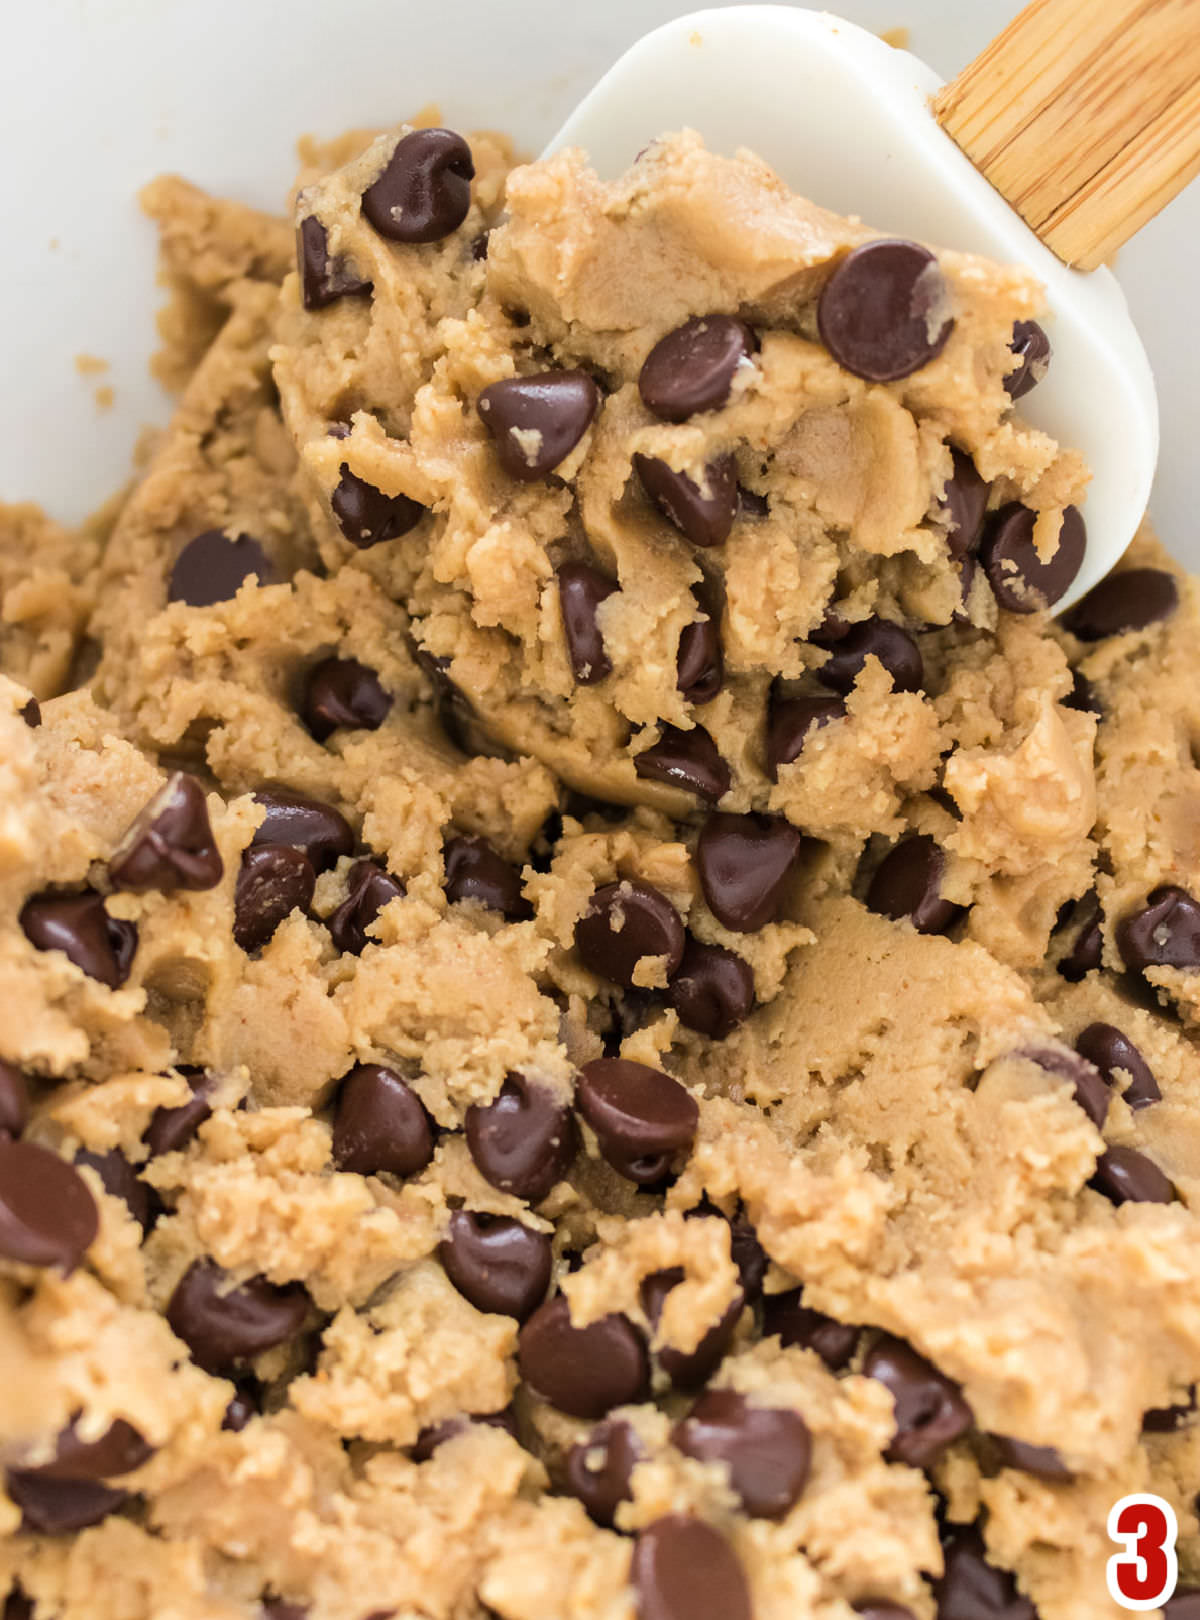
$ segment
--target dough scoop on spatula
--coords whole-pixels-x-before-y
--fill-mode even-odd
[[[691,127],[719,154],[753,149],[796,191],[837,212],[855,214],[894,235],[1025,265],[1044,282],[1049,312],[1043,329],[1026,322],[1014,332],[1014,371],[1008,385],[1030,422],[1084,454],[1093,474],[1086,506],[1087,548],[1081,565],[1053,603],[1061,611],[1098,581],[1124,552],[1146,509],[1158,451],[1158,407],[1148,359],[1106,260],[1200,171],[1200,0],[1036,0],[949,85],[917,58],[832,15],[780,6],[749,6],[696,12],[663,26],[633,46],[585,98],[546,150],[581,146],[603,178],[617,175],[661,132]],[[903,253],[880,247],[880,298],[904,278]]]

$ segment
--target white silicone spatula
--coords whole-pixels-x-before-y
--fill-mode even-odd
[[[1082,569],[1058,609],[1066,608],[1107,572],[1125,549],[1145,511],[1158,453],[1158,416],[1153,376],[1119,286],[1103,262],[1200,170],[1200,0],[1037,0],[949,86],[919,59],[832,15],[770,4],[703,11],[675,20],[641,39],[597,84],[546,148],[583,147],[601,176],[616,177],[656,135],[685,127],[696,129],[715,152],[756,151],[797,193],[890,233],[1030,267],[1046,286],[1053,357],[1047,376],[1019,405],[1031,421],[1086,456],[1093,473],[1086,506],[1088,547]]]

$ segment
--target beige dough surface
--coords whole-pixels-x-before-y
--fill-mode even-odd
[[[986,486],[986,537],[1013,502],[1028,507],[1044,564],[1087,494],[1082,460],[1027,423],[1006,389],[1014,325],[1042,314],[1040,288],[1026,271],[938,250],[944,347],[905,377],[876,383],[839,364],[817,325],[822,290],[876,232],[798,199],[752,154],[720,159],[687,132],[655,142],[622,180],[601,184],[578,152],[518,168],[503,137],[472,133],[470,209],[433,242],[384,237],[362,207],[412,127],[306,146],[290,219],[269,218],[168,177],[147,188],[171,292],[157,369],[179,398],[122,496],[77,533],[22,505],[0,509],[0,1583],[7,1620],[706,1620],[964,1620],[942,1566],[956,1526],[975,1525],[1002,1596],[978,1620],[1118,1620],[1104,1583],[1107,1508],[1126,1492],[1155,1489],[1179,1515],[1181,1580],[1200,1586],[1200,1427],[1190,1401],[1200,1377],[1200,956],[1200,592],[1144,528],[1119,569],[1153,571],[1170,610],[1104,635],[999,605],[985,566],[959,566],[944,492],[964,456]],[[522,1315],[561,1295],[574,1331],[613,1317],[650,1372],[585,1414],[539,1392],[534,1332],[462,1291],[446,1249],[463,1211],[519,1224],[549,1257],[549,1279]],[[282,786],[341,812],[350,833],[265,938],[241,945],[264,792]],[[757,1511],[728,1464],[685,1454],[678,1424],[716,1391],[807,1430],[808,1469],[778,1512]],[[477,400],[493,384],[566,370],[592,377],[597,405],[565,456],[538,477],[512,477]],[[13,1237],[8,1134],[74,1162],[97,1226],[77,1265],[31,1262]],[[656,345],[692,317],[741,319],[754,335],[721,403],[668,422],[645,405],[638,378]],[[212,1363],[179,1331],[181,1283],[201,1261],[303,1305],[274,1343]],[[910,683],[869,655],[835,716],[775,768],[767,724],[781,700],[833,697],[820,673],[848,630],[875,619],[904,627],[924,672]],[[120,880],[127,829],[177,772],[190,776],[213,868],[201,887]],[[741,1585],[745,1613],[673,1607],[637,1572],[663,1521],[682,1514],[712,1528]],[[429,1128],[418,1169],[354,1168],[340,1144],[352,1070],[386,1068]],[[602,1057],[661,1070],[690,1124],[682,1146],[618,1150],[586,1100]],[[517,1078],[560,1117],[556,1173],[528,1197],[490,1167],[473,1126]],[[28,934],[27,901],[89,890],[137,937],[115,988]],[[714,1032],[666,947],[604,972],[637,933],[646,886],[692,953],[738,968],[748,1003]],[[647,497],[634,457],[654,457],[701,489],[726,455],[743,493],[727,539],[699,547]],[[182,548],[209,531],[254,540],[264,569],[206,606],[168,597]],[[879,1369],[892,1337],[912,1346],[956,1424],[916,1450]],[[610,673],[578,680],[560,609],[560,570],[585,562],[615,586],[594,615]],[[1099,1023],[1132,1042],[1160,1095],[1142,1105],[1120,1063],[1102,1078],[1103,1124],[1075,1099],[1076,1041]],[[316,726],[306,705],[313,669],[333,658],[363,665],[387,699],[368,725]],[[1127,926],[1165,885],[1193,907],[1194,964],[1136,967]],[[610,1408],[638,1451],[612,1523],[577,1495],[578,1461]],[[701,728],[728,774],[713,802],[634,764],[649,748]],[[914,834],[936,853],[933,922],[881,901],[880,863]],[[767,828],[790,855],[753,921],[724,893],[759,870],[718,838]],[[306,308],[291,226],[316,219],[338,272],[370,285]],[[701,704],[679,688],[679,637],[707,618],[724,651],[721,690]],[[65,1429],[95,1441],[121,1420],[146,1443],[121,1474],[71,1474]],[[358,545],[337,514],[348,477],[411,516],[394,537]],[[107,1483],[112,1500],[64,1529],[30,1521],[29,1478],[58,1455],[39,1502]],[[1117,1201],[1098,1160],[1112,1149],[1159,1167],[1170,1201]],[[501,908],[456,885],[455,840],[486,840],[510,898]],[[351,945],[343,923],[367,859],[394,882]],[[795,1288],[846,1345],[826,1359],[777,1299]],[[79,1155],[117,1155],[140,1186],[144,1220]],[[589,1402],[610,1357],[549,1358]],[[167,1143],[162,1124],[201,1084],[208,1110]],[[617,896],[598,948],[576,931],[611,884]],[[1006,1443],[1052,1449],[1049,1470],[1017,1466]],[[29,1095],[27,1119],[4,1126],[17,1070]]]

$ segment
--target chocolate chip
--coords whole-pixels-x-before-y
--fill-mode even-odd
[[[260,1275],[232,1288],[226,1272],[210,1258],[193,1261],[174,1290],[167,1307],[166,1318],[173,1332],[187,1345],[197,1365],[216,1375],[293,1337],[304,1322],[310,1302],[302,1285],[276,1286]]]
[[[543,478],[568,457],[583,437],[600,406],[600,392],[593,378],[582,370],[554,370],[529,376],[504,379],[486,387],[479,396],[476,409],[492,437],[501,466],[511,478],[529,483]]]
[[[1116,635],[1145,628],[1170,616],[1178,606],[1179,594],[1175,577],[1166,571],[1152,568],[1136,568],[1108,575],[1063,616],[1063,625],[1082,641],[1092,642]]]
[[[42,1267],[56,1266],[66,1275],[73,1271],[98,1233],[98,1212],[91,1192],[75,1168],[52,1152],[33,1143],[0,1139],[0,1256],[22,1263]]]
[[[1057,972],[1070,983],[1078,983],[1090,972],[1100,968],[1102,959],[1103,937],[1100,919],[1095,917],[1081,928],[1072,946],[1059,962]]]
[[[485,262],[488,256],[488,250],[490,230],[485,230],[476,237],[471,246],[471,257],[474,262]]]
[[[1054,1447],[1037,1445],[998,1435],[990,1435],[990,1439],[994,1455],[1001,1466],[1016,1469],[1048,1481],[1070,1483],[1076,1476],[1067,1467],[1060,1454]]]
[[[945,866],[944,853],[930,836],[921,834],[904,839],[891,850],[877,869],[867,890],[866,903],[871,912],[898,920],[908,919],[920,934],[944,933],[960,917],[962,908],[942,898],[940,892]]]
[[[9,1470],[6,1482],[7,1493],[22,1513],[21,1528],[25,1531],[47,1535],[67,1534],[95,1525],[123,1506],[128,1499],[128,1493],[93,1481],[46,1480],[24,1476],[19,1471]]]
[[[664,1345],[655,1352],[658,1363],[678,1390],[693,1390],[705,1385],[729,1349],[746,1302],[744,1294],[739,1288],[730,1304],[713,1326],[709,1328],[691,1352]],[[642,1308],[653,1327],[657,1328],[668,1294],[685,1279],[684,1268],[672,1267],[647,1275],[643,1280],[639,1291]]]
[[[744,322],[727,315],[694,316],[659,341],[650,352],[639,375],[639,390],[646,408],[661,420],[678,424],[696,413],[716,409],[726,404],[737,369],[756,351],[757,341],[753,332]]]
[[[973,1416],[956,1383],[944,1375],[902,1340],[885,1334],[876,1341],[863,1361],[863,1374],[880,1380],[894,1397],[896,1431],[885,1455],[891,1460],[922,1468],[931,1465],[954,1440],[971,1428]]]
[[[10,1589],[1,1612],[2,1620],[33,1620],[34,1611],[32,1602],[17,1584]]]
[[[36,697],[31,696],[17,712],[29,728],[35,729],[41,726],[42,722],[41,707]]]
[[[278,927],[293,910],[306,911],[313,898],[316,878],[311,864],[303,850],[284,845],[262,845],[248,848],[243,854],[235,888],[233,937],[239,947],[248,953],[260,950],[272,938]]]
[[[1035,1063],[1045,1071],[1065,1079],[1071,1084],[1075,1101],[1098,1129],[1102,1129],[1106,1118],[1110,1099],[1109,1089],[1098,1067],[1084,1056],[1055,1048],[1039,1046],[1025,1049],[1021,1055]]]
[[[213,1077],[204,1069],[189,1069],[184,1072],[193,1096],[184,1104],[172,1107],[159,1107],[155,1109],[143,1138],[152,1157],[181,1150],[195,1138],[201,1124],[211,1117],[212,1110],[208,1098],[214,1086]]]
[[[131,1215],[145,1233],[152,1225],[157,1205],[157,1196],[152,1188],[138,1177],[131,1163],[118,1147],[103,1153],[82,1149],[76,1153],[74,1162],[78,1166],[88,1166],[96,1172],[105,1191],[125,1203]]]
[[[356,660],[329,657],[309,670],[300,709],[301,716],[315,740],[322,742],[340,728],[374,730],[381,726],[392,706],[393,699],[383,688],[375,672]]]
[[[297,261],[303,307],[311,311],[325,308],[345,296],[369,295],[373,289],[371,281],[362,278],[353,271],[344,257],[329,255],[327,228],[314,216],[310,215],[300,220],[297,232]]]
[[[572,1326],[566,1296],[559,1295],[541,1305],[521,1329],[518,1340],[518,1364],[521,1376],[533,1391],[562,1412],[593,1421],[606,1415],[613,1407],[645,1400],[649,1390],[649,1364],[645,1343],[638,1329],[623,1314],[611,1313],[585,1327]]]
[[[879,1602],[872,1600],[858,1602],[852,1605],[854,1612],[864,1620],[916,1620],[912,1611],[906,1607],[888,1602]]]
[[[204,789],[194,776],[176,770],[139,813],[123,837],[109,863],[109,876],[115,888],[139,891],[207,890],[219,884],[224,866],[212,833]]]
[[[383,907],[406,893],[404,884],[370,860],[363,860],[352,866],[347,875],[347,892],[345,900],[327,917],[326,921],[335,949],[344,954],[361,955],[368,942],[367,929],[372,926]]]
[[[802,1416],[790,1409],[753,1405],[732,1389],[706,1391],[672,1432],[672,1444],[683,1453],[702,1462],[722,1462],[728,1467],[730,1485],[751,1517],[779,1519],[785,1516],[800,1498],[809,1477],[812,1439]]]
[[[738,1212],[730,1222],[730,1240],[731,1258],[738,1272],[740,1282],[748,1300],[757,1300],[761,1295],[768,1264],[768,1257],[757,1237],[756,1229],[747,1216]]]
[[[276,583],[277,574],[259,543],[248,535],[229,536],[219,530],[203,531],[190,541],[179,554],[169,576],[167,598],[169,603],[182,602],[191,607],[205,607],[234,598],[242,584],[253,575],[262,586]]]
[[[221,1424],[222,1431],[240,1432],[246,1428],[252,1419],[260,1414],[260,1403],[257,1383],[253,1380],[240,1380],[235,1387],[235,1393],[228,1403]]]
[[[698,1121],[698,1106],[688,1091],[677,1081],[662,1071],[637,1062],[616,1058],[601,1058],[585,1064],[579,1074],[575,1102],[580,1114],[595,1132],[605,1159],[620,1173],[640,1185],[652,1185],[661,1180],[674,1156],[690,1150]]]
[[[766,734],[767,769],[771,780],[777,782],[779,766],[794,762],[799,757],[810,734],[830,723],[846,716],[846,704],[839,698],[808,696],[786,697],[773,692],[769,704]]]
[[[642,1455],[637,1433],[629,1423],[619,1419],[609,1419],[597,1425],[585,1439],[573,1446],[567,1455],[564,1467],[566,1489],[581,1502],[592,1521],[605,1528],[612,1528],[617,1510],[621,1503],[632,1500],[631,1478],[632,1470]]]
[[[100,893],[89,890],[79,894],[63,895],[44,890],[26,901],[20,913],[20,922],[25,935],[36,948],[44,951],[59,950],[86,974],[112,989],[118,989],[128,978],[137,945],[137,924],[109,916]]]
[[[332,1138],[332,1160],[338,1169],[366,1175],[388,1172],[403,1178],[421,1173],[433,1159],[434,1145],[430,1123],[418,1096],[401,1077],[388,1068],[374,1064],[358,1064],[342,1080],[336,1102]]]
[[[738,516],[756,522],[766,518],[770,513],[770,505],[766,496],[739,484],[738,491]]]
[[[510,1407],[497,1412],[464,1416],[454,1416],[423,1428],[419,1433],[410,1451],[412,1460],[419,1463],[427,1461],[442,1444],[460,1434],[467,1432],[473,1423],[501,1429],[520,1442],[515,1416]]]
[[[21,1466],[18,1471],[24,1478],[65,1481],[101,1481],[123,1476],[139,1468],[154,1455],[156,1448],[148,1444],[138,1430],[124,1419],[116,1419],[94,1440],[85,1440],[79,1435],[78,1413],[56,1437],[54,1457],[45,1463],[31,1467]]]
[[[1200,1620],[1200,1587],[1177,1587],[1173,1595],[1165,1601],[1162,1607],[1163,1620]]]
[[[444,128],[416,129],[400,138],[381,174],[362,194],[362,212],[372,227],[386,239],[407,244],[426,244],[446,238],[462,224],[470,208],[470,184],[475,172],[470,148],[461,136]]]
[[[265,814],[251,841],[251,847],[268,846],[288,846],[302,850],[307,856],[315,872],[321,872],[334,865],[341,856],[351,853],[355,841],[353,832],[345,817],[331,805],[286,788],[272,786],[258,790],[254,795],[254,802],[264,809]]]
[[[645,959],[663,959],[668,979],[681,964],[684,946],[684,928],[678,913],[667,898],[648,884],[627,880],[603,885],[594,892],[587,910],[576,926],[575,945],[584,964],[599,976],[632,988],[637,967]]]
[[[0,1139],[19,1137],[27,1124],[30,1112],[29,1088],[24,1072],[13,1064],[0,1059]]]
[[[1117,925],[1116,934],[1118,949],[1127,968],[1137,970],[1160,966],[1190,970],[1200,967],[1200,904],[1182,888],[1172,885],[1158,888],[1151,893],[1144,908],[1127,916]]]
[[[923,658],[914,639],[898,625],[888,620],[872,617],[854,624],[838,639],[826,661],[815,673],[818,681],[845,696],[852,691],[868,657],[875,657],[892,679],[893,690],[897,692],[916,692],[922,689],[924,678]]]
[[[835,267],[818,300],[817,321],[821,340],[836,360],[854,375],[875,382],[893,381],[908,376],[938,357],[949,338],[955,322],[946,314],[950,301],[949,289],[934,255],[915,242],[896,239],[870,241],[852,250]]]
[[[1197,1390],[1193,1385],[1187,1402],[1164,1407],[1147,1409],[1143,1414],[1142,1429],[1143,1433],[1173,1433],[1190,1424],[1196,1415]]]
[[[1043,328],[1035,321],[1019,321],[1014,324],[1010,347],[1018,362],[1017,368],[1004,378],[1005,389],[1014,402],[1029,393],[1046,375],[1052,352],[1050,342]]]
[[[597,610],[600,604],[619,589],[618,585],[590,564],[569,561],[558,569],[557,576],[562,620],[568,655],[575,681],[582,685],[596,684],[612,673],[612,665],[604,646],[603,637],[597,621]]]
[[[451,1216],[447,1236],[439,1245],[438,1256],[452,1284],[475,1308],[487,1313],[508,1315],[522,1322],[543,1302],[551,1279],[552,1249],[549,1237],[514,1220],[460,1209]]]
[[[573,1159],[577,1140],[573,1115],[550,1090],[517,1073],[508,1075],[496,1100],[489,1104],[473,1104],[467,1111],[465,1121],[466,1142],[472,1159],[485,1180],[500,1190],[537,1205],[565,1175]]]
[[[360,550],[400,537],[410,532],[425,514],[426,508],[406,495],[388,496],[354,473],[344,462],[340,469],[340,479],[331,497],[331,509],[344,537]]]
[[[987,1561],[981,1534],[976,1527],[954,1525],[943,1542],[944,1573],[933,1581],[938,1620],[1039,1620],[1031,1601],[1018,1592],[1015,1578],[1010,1572],[998,1569]]]
[[[1062,706],[1083,713],[1090,713],[1099,718],[1103,719],[1103,707],[1091,682],[1076,669],[1071,671],[1072,677],[1072,689],[1061,701]]]
[[[857,1326],[842,1323],[802,1303],[803,1292],[800,1287],[783,1293],[764,1296],[763,1336],[778,1335],[784,1348],[798,1346],[814,1350],[831,1371],[839,1371],[849,1363],[857,1346],[860,1330]]]
[[[1075,1045],[1077,1052],[1095,1066],[1107,1081],[1123,1090],[1125,1100],[1131,1109],[1138,1110],[1161,1100],[1161,1092],[1155,1077],[1138,1048],[1115,1026],[1100,1021],[1087,1026],[1076,1038]],[[1127,1083],[1122,1076],[1129,1076]]]
[[[699,1519],[679,1513],[657,1519],[638,1534],[631,1567],[631,1579],[636,1595],[638,1620],[752,1620],[753,1608],[747,1579],[733,1547],[718,1530]]]
[[[711,590],[694,586],[693,591],[699,609],[708,615],[703,621],[694,621],[685,626],[680,635],[677,656],[677,689],[692,703],[705,704],[713,700],[722,688],[724,676],[723,650],[719,626],[719,610]]]
[[[978,550],[989,494],[989,487],[979,473],[972,458],[961,450],[951,446],[953,471],[945,486],[941,504],[942,515],[947,524],[946,540],[951,557],[960,560]]]
[[[306,1620],[310,1610],[306,1605],[294,1604],[278,1597],[264,1597],[260,1606],[260,1620]]]
[[[755,933],[777,917],[802,843],[801,833],[782,818],[760,814],[742,815],[717,812],[709,815],[696,842],[695,861],[705,899],[717,919],[733,932]]]
[[[706,802],[715,803],[728,791],[731,783],[731,770],[719,753],[711,735],[699,725],[687,731],[662,722],[660,740],[634,757],[635,772],[640,779],[658,781],[694,794]]]
[[[1128,1202],[1169,1204],[1175,1200],[1174,1186],[1157,1165],[1143,1154],[1128,1146],[1111,1146],[1097,1159],[1095,1173],[1088,1184],[1118,1206]]]
[[[667,994],[668,1000],[685,1026],[715,1040],[723,1040],[742,1022],[754,1006],[755,988],[753,972],[748,963],[725,947],[706,944],[688,935],[682,960],[670,983]]]
[[[709,461],[705,468],[703,489],[687,474],[672,468],[664,460],[634,453],[633,466],[646,493],[657,508],[684,536],[697,546],[710,548],[721,544],[729,537],[738,509],[737,463],[731,453]]]
[[[510,920],[524,920],[533,917],[533,908],[522,894],[520,874],[496,852],[487,840],[481,836],[455,835],[446,842],[444,852],[446,899],[451,902],[470,901],[501,913]]]
[[[1079,572],[1086,549],[1086,531],[1083,518],[1073,505],[1064,510],[1055,552],[1048,561],[1043,561],[1034,544],[1034,530],[1037,514],[1015,501],[1001,507],[988,518],[981,550],[981,560],[999,606],[1012,613],[1029,614],[1049,608],[1063,596]]]

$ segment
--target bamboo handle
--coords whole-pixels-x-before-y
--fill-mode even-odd
[[[934,98],[934,111],[943,127],[1046,244],[1067,264],[1091,270],[1108,258],[1200,172],[1200,0],[1033,0],[997,39]]]

